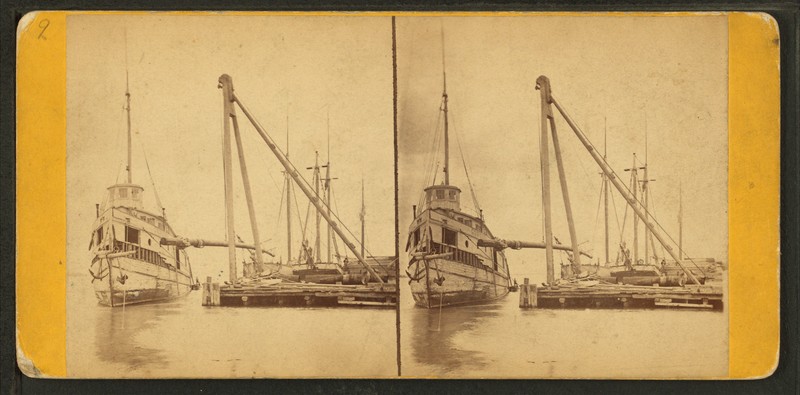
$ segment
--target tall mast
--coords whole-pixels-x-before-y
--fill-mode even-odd
[[[636,159],[636,155],[634,152],[633,157],[633,165],[631,169],[632,175],[632,185],[633,193],[634,205],[638,205],[639,203],[637,195],[639,182],[638,175]],[[636,216],[634,216],[633,226],[634,238],[634,243],[633,247],[634,251],[634,259],[633,264],[638,264],[638,226],[639,218]]]
[[[365,250],[365,217],[366,213],[365,210],[364,187],[364,182],[362,176],[361,188],[362,186],[361,202],[362,202],[360,215],[361,225],[361,253],[363,257]]]
[[[330,123],[329,110],[328,108],[327,119],[327,153],[325,189],[326,191],[326,207],[328,216],[330,217],[331,213],[330,205],[331,201],[331,189],[330,166]],[[327,253],[326,255],[328,263],[332,262],[331,255],[331,226],[329,222],[327,230],[327,241],[326,245]]]
[[[316,215],[316,235],[315,246],[316,262],[321,262],[321,253],[320,249],[321,245],[321,234],[320,230],[321,218],[320,214],[317,210]],[[320,190],[320,178],[319,155],[317,150],[314,155],[316,155],[314,171],[315,191],[317,198],[319,198]]]
[[[644,209],[645,213],[649,213],[649,191],[648,184],[649,180],[648,175],[647,135],[647,119],[645,114],[645,159],[643,168],[644,174],[642,184],[642,198],[644,202]],[[649,228],[645,225],[645,238],[644,242],[645,250],[644,263],[645,265],[649,264],[649,251],[650,233]]]
[[[446,90],[446,70],[445,57],[444,34],[442,28],[441,32],[442,50],[443,80],[443,95],[442,93],[443,106],[442,110],[444,113],[444,150],[445,158],[444,167],[445,185],[449,185],[449,144],[448,121],[448,96]]]
[[[678,235],[679,243],[679,253],[678,255],[680,260],[683,260],[682,236],[682,182],[679,185],[679,212],[678,216],[679,232],[679,237]]]
[[[291,261],[292,253],[291,254],[292,248],[291,213],[291,193],[292,181],[289,173],[284,171],[286,186],[285,188],[287,193],[286,195],[287,199],[286,203],[287,223],[287,264]],[[289,155],[289,121],[288,110],[287,108],[286,126],[286,156],[288,161]]]
[[[604,193],[604,212],[605,222],[604,220],[605,228],[605,265],[607,266],[609,263],[609,225],[608,188],[608,181],[605,173],[601,173],[602,175],[602,186]],[[607,157],[607,119],[604,118],[604,149],[603,160],[606,161]]]
[[[131,95],[129,91],[129,80],[127,66],[127,51],[126,54],[126,90],[125,94],[126,98],[126,105],[125,109],[127,114],[127,164],[126,168],[127,172],[127,181],[129,184],[132,183],[132,170],[131,166],[132,160],[132,142],[131,119]]]

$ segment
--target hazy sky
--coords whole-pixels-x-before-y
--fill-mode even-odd
[[[394,189],[391,19],[386,17],[172,16],[154,14],[135,16],[68,16],[67,99],[68,258],[71,272],[84,273],[90,259],[87,249],[96,203],[102,202],[108,186],[124,179],[126,117],[123,110],[127,62],[132,97],[133,179],[145,188],[145,206],[157,212],[142,152],[144,147],[161,202],[166,207],[169,222],[180,236],[225,240],[224,194],[222,160],[222,91],[216,87],[220,74],[231,74],[236,93],[281,147],[285,150],[288,115],[291,160],[310,182],[315,149],[324,163],[327,157],[327,117],[330,113],[330,145],[335,199],[342,222],[360,236],[361,179],[365,178],[367,249],[376,255],[394,254]],[[261,237],[270,240],[264,245],[285,258],[285,207],[277,221],[283,184],[282,167],[240,111],[240,120]],[[223,248],[188,249],[196,277],[211,275],[226,279],[227,253]],[[249,243],[252,239],[238,164],[235,158],[236,232]],[[297,213],[293,211],[294,243],[300,240]],[[307,199],[298,195],[300,216],[305,219]],[[308,231],[310,236],[314,223],[313,208]]]
[[[553,94],[596,146],[602,150],[604,122],[607,118],[608,160],[627,184],[633,152],[644,160],[646,126],[652,195],[656,217],[677,241],[678,191],[682,183],[684,216],[684,249],[690,256],[727,260],[727,20],[725,16],[665,17],[497,17],[397,18],[398,56],[399,225],[402,240],[426,181],[424,165],[429,156],[442,89],[442,30],[444,34],[451,131],[451,184],[462,187],[462,206],[469,210],[471,200],[454,135],[458,134],[487,223],[496,236],[509,239],[543,241],[539,155],[540,93],[534,89],[538,75],[549,76]],[[601,182],[598,167],[560,116],[556,117],[579,242],[598,256],[603,256],[603,214],[598,209]],[[509,251],[511,273],[544,271],[544,250]],[[554,234],[566,244],[569,238],[555,163],[551,157]],[[610,217],[612,250],[620,238],[612,204]],[[623,220],[624,200],[615,195],[619,222]],[[629,211],[625,238],[631,243],[631,215]]]

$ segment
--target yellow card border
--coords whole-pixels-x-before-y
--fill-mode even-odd
[[[729,372],[727,378],[761,378],[770,375],[777,368],[779,347],[779,261],[780,121],[779,34],[776,21],[764,13],[727,13],[729,24],[729,305]],[[16,222],[17,361],[24,374],[33,377],[66,377],[66,17],[70,14],[119,14],[123,12],[48,12],[27,13],[18,26],[17,61]],[[699,16],[724,13],[611,13],[429,12],[227,12],[227,15],[471,16],[527,16],[536,15],[565,16]],[[210,12],[164,12],[175,15],[217,15]],[[125,12],[145,15],[149,12]]]

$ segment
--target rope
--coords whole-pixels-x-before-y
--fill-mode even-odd
[[[457,144],[462,161],[462,163],[465,173],[473,202],[476,210],[476,214],[480,215],[480,206],[473,186],[470,178],[468,168],[462,148],[460,141],[460,137],[458,133],[455,129],[455,117],[453,117],[453,128],[455,133],[456,139]]]
[[[153,190],[154,196],[159,209],[163,214],[163,206],[159,198],[154,180],[150,169],[149,164],[147,157],[146,151],[143,145],[140,142],[140,145],[145,161],[146,166]]]

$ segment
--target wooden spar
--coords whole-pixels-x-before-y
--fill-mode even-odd
[[[647,144],[647,128],[646,115],[645,117],[645,157],[643,173],[642,188],[642,196],[644,207],[645,212],[649,212],[649,201],[648,180],[649,182],[648,173],[648,167]],[[650,248],[649,244],[650,240],[650,235],[649,228],[645,226],[645,236],[644,245],[645,247],[644,264],[648,265],[650,260],[649,258]]]
[[[131,99],[131,95],[129,91],[128,72],[126,68],[126,90],[125,94],[126,98],[126,105],[125,109],[127,114],[127,168],[126,166],[127,174],[127,180],[128,184],[132,184],[132,142],[131,119],[131,105],[130,107]],[[127,51],[126,54],[127,57]]]
[[[361,253],[363,257],[365,253],[365,217],[366,213],[365,211],[364,192],[364,188],[363,177],[361,185],[362,187],[361,195],[362,205],[360,214],[361,228]]]
[[[321,230],[321,217],[318,211],[316,214],[316,223],[315,221],[316,229],[315,251],[316,257],[316,262],[321,262]],[[315,153],[314,179],[315,185],[315,196],[320,197],[320,178],[319,157],[318,150]]]
[[[230,127],[229,116],[232,112],[233,91],[231,78],[227,75],[220,76],[220,86],[223,90],[224,110],[225,114],[223,144],[223,156],[224,178],[225,196],[226,216],[229,268],[229,278],[231,285],[237,282],[234,218],[233,195],[233,186]]]
[[[549,94],[550,101],[564,118],[578,138],[615,187],[625,198],[638,218],[642,219],[646,225],[659,242],[677,263],[688,277],[695,284],[700,284],[694,274],[686,268],[661,234],[648,219],[647,214],[643,212],[637,203],[635,198],[627,191],[616,176],[613,170],[605,162],[584,134],[568,115],[553,96]],[[546,77],[541,76],[537,81],[537,87],[541,84],[548,85],[540,87],[550,92],[549,81]]]
[[[255,128],[259,134],[287,172],[330,226],[334,232],[338,235],[358,260],[361,265],[381,284],[385,283],[375,271],[365,261],[363,257],[345,234],[341,228],[331,217],[326,210],[326,206],[313,193],[310,186],[307,183],[299,174],[296,168],[287,159],[264,129],[247,108],[231,90],[232,101],[236,103]],[[227,84],[231,82],[229,75],[222,75],[219,80],[221,86],[227,89]]]
[[[209,247],[227,247],[228,243],[225,241],[213,241],[202,239],[190,239],[174,237],[176,238],[161,237],[160,241],[160,245],[171,245],[180,248],[194,247],[198,248]],[[252,250],[257,248],[253,245],[242,243],[235,243],[236,248]],[[267,250],[261,249],[262,253],[274,257],[275,255]]]
[[[580,254],[570,201],[566,177],[557,134],[555,121],[552,116],[550,119],[550,125],[552,136],[554,149],[559,177],[564,203],[567,219],[573,253],[572,269],[574,274],[577,275],[581,273],[581,263]]]
[[[605,233],[605,266],[608,266],[610,263],[609,254],[610,250],[609,237],[609,217],[608,194],[608,181],[605,173],[601,173],[602,177],[602,181],[604,197],[604,219]],[[607,122],[604,117],[604,151],[603,158],[605,162],[607,155]]]
[[[446,90],[446,74],[445,59],[444,36],[443,30],[441,31],[442,39],[442,51],[443,73],[443,92],[442,96],[443,102],[444,124],[444,150],[445,158],[444,167],[445,185],[450,185],[449,180],[450,171],[449,162],[449,141],[448,118],[448,96]]]
[[[682,213],[683,215],[682,208],[682,184],[679,184],[679,212],[678,216],[679,234],[678,248],[679,250],[679,257],[682,261],[683,258],[682,239]]]
[[[520,241],[512,240],[496,239],[490,240],[480,239],[476,242],[478,247],[491,247],[497,249],[503,249],[507,248],[516,249],[542,249],[546,248],[545,243]],[[556,250],[569,251],[575,252],[575,247],[553,243],[552,248]],[[591,259],[593,256],[583,251],[579,253]]]
[[[549,104],[551,99],[549,82],[548,78],[544,76],[540,76],[537,80],[536,89],[541,89],[541,122],[540,145],[540,163],[542,179],[542,197],[544,217],[545,235],[545,243],[547,274],[547,284],[555,284],[555,275],[553,257],[553,249],[550,198],[549,148],[547,131],[548,123],[548,118],[553,118],[552,108]]]
[[[638,205],[638,195],[637,197],[638,189],[638,170],[636,164],[636,155],[634,152],[633,159],[633,165],[631,169],[632,175],[632,180],[633,198],[634,204]],[[633,244],[634,256],[634,260],[633,264],[638,264],[638,221],[639,219],[637,215],[633,219],[634,245]]]
[[[233,126],[235,139],[237,147],[237,151],[246,199],[254,244],[255,259],[257,271],[263,267],[263,258],[260,246],[261,243],[258,230],[255,211],[249,177],[245,160],[243,147],[236,114],[235,107],[231,106],[229,116]],[[230,90],[233,91],[232,83]]]
[[[290,176],[285,172],[286,193],[287,201],[286,209],[287,215],[287,264],[290,262],[292,254],[291,255],[292,245],[292,234],[291,227],[292,229],[291,218],[291,189],[292,185]]]
[[[326,173],[325,188],[326,196],[325,194],[327,211],[328,216],[330,216],[331,196],[331,183],[330,170],[331,166],[330,159],[330,123],[329,108],[328,108],[326,117],[327,143],[327,152]],[[330,224],[327,228],[326,251],[326,258],[328,263],[332,262],[331,255],[331,228]]]

